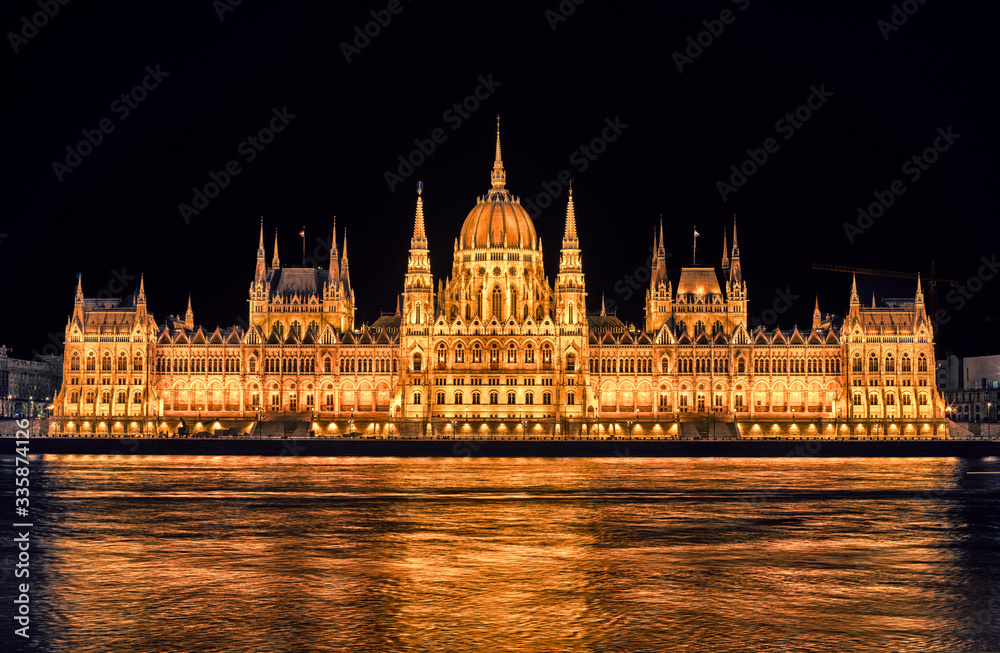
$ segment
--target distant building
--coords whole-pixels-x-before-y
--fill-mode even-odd
[[[38,416],[45,414],[47,409],[61,385],[62,359],[58,356],[39,356],[30,361],[9,357],[10,350],[0,345],[0,417],[8,418],[27,415]]]
[[[628,429],[654,435],[691,433],[691,424],[718,423],[731,435],[910,437],[946,435],[945,408],[935,385],[933,328],[918,279],[913,298],[863,306],[853,284],[845,318],[821,314],[817,301],[810,326],[767,330],[748,321],[748,294],[735,225],[716,264],[668,269],[663,224],[653,245],[644,326],[629,325],[604,310],[590,312],[572,190],[569,195],[556,277],[550,280],[543,265],[543,246],[527,211],[507,188],[498,132],[490,189],[477,199],[455,239],[446,275],[432,276],[422,191],[418,191],[407,270],[397,312],[361,326],[355,324],[355,297],[349,274],[346,237],[341,255],[335,239],[326,268],[282,266],[276,244],[268,265],[262,225],[255,263],[248,256],[249,308],[247,325],[211,329],[196,325],[190,301],[185,315],[156,320],[148,309],[143,281],[133,296],[120,299],[85,298],[80,282],[65,333],[64,379],[52,428],[73,434],[173,430],[179,422],[245,429],[257,418],[301,421],[324,433],[341,433],[346,421],[376,433],[399,428],[415,436],[472,431],[480,435],[561,433],[602,436]],[[606,230],[625,225],[608,220]],[[385,237],[405,237],[396,229]]]
[[[1000,400],[1000,355],[959,358],[952,356],[948,359],[948,382],[942,393],[948,406],[947,410],[954,420],[968,422],[995,421]]]

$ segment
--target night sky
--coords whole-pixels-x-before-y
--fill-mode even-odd
[[[535,219],[550,280],[556,274],[567,196],[557,179],[572,176],[590,311],[599,310],[602,292],[623,320],[642,325],[646,266],[654,228],[662,214],[671,266],[691,265],[693,226],[700,232],[698,262],[719,265],[723,233],[736,215],[751,316],[767,326],[808,327],[817,293],[822,311],[844,315],[848,308],[851,275],[811,269],[817,262],[928,274],[965,281],[962,291],[940,284],[939,355],[998,353],[1000,281],[982,261],[1000,258],[996,235],[997,136],[994,71],[997,7],[938,1],[870,4],[730,2],[542,2],[527,10],[500,3],[449,6],[412,2],[160,3],[68,3],[48,18],[35,2],[19,0],[4,5],[5,199],[0,226],[0,339],[20,357],[52,352],[70,314],[78,271],[87,296],[132,294],[144,272],[149,306],[156,319],[183,312],[191,292],[196,321],[210,328],[245,321],[260,218],[264,220],[269,260],[276,227],[284,264],[301,265],[303,225],[308,255],[326,251],[335,214],[341,240],[346,227],[359,325],[393,309],[404,278],[418,180],[422,182],[434,277],[450,273],[453,242],[476,198],[488,190],[499,113],[508,190],[542,208]],[[867,276],[858,279],[862,299],[913,296],[913,280]],[[195,215],[184,210],[228,164],[239,172]],[[399,169],[401,162],[436,133],[439,141],[415,170]],[[858,228],[858,209],[876,202],[876,192],[890,205]],[[751,173],[734,181],[731,165]]]

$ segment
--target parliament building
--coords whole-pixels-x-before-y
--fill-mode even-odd
[[[261,434],[444,437],[942,437],[948,433],[944,402],[936,390],[933,333],[918,279],[913,299],[863,307],[853,284],[845,318],[821,313],[818,300],[809,329],[751,328],[748,324],[748,297],[735,224],[719,266],[668,269],[662,223],[652,257],[644,325],[638,329],[603,311],[588,313],[583,256],[570,189],[555,283],[545,275],[542,243],[526,210],[507,188],[498,132],[490,187],[468,214],[454,243],[452,267],[446,278],[432,277],[422,194],[418,189],[408,265],[396,312],[358,326],[345,237],[341,254],[335,234],[326,268],[282,266],[276,242],[268,264],[262,225],[249,297],[249,315],[245,325],[208,329],[196,324],[190,299],[185,314],[157,320],[149,310],[143,280],[130,298],[86,298],[79,276],[73,310],[65,329],[62,387],[55,398],[51,432],[72,435],[221,431]]]

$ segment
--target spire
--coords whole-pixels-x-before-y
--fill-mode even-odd
[[[600,315],[602,316],[606,316],[605,303],[605,298],[603,293],[602,292],[601,310]]]
[[[422,194],[423,186],[423,182],[419,181],[417,187],[417,196],[414,230],[411,240],[411,249],[427,249],[427,238],[425,230]]]
[[[736,258],[740,257],[737,237],[736,216],[734,212],[733,218],[733,222],[734,226],[733,229],[734,239],[732,251],[732,257]]]
[[[812,325],[813,330],[816,330],[820,328],[822,324],[822,315],[819,308],[818,299],[817,295],[815,302]]]
[[[189,330],[194,330],[194,322],[192,306],[191,299],[191,295],[189,292],[189,296],[187,310],[185,316],[185,328]]]
[[[330,253],[330,265],[329,267],[331,280],[339,276],[339,254],[336,239],[336,214],[333,218],[332,243]]]
[[[137,303],[142,304],[146,304],[146,298],[144,288],[144,275],[141,274],[140,279],[140,284],[139,288],[138,293]]]
[[[350,295],[351,290],[349,274],[349,265],[347,247],[347,242],[346,227],[345,232],[343,248],[343,253],[341,269],[341,280],[345,288],[346,295]]]
[[[875,294],[873,291],[872,304],[872,308],[875,309],[876,307],[876,301]]]
[[[75,297],[75,302],[83,302],[84,298],[82,290],[82,274],[78,272],[77,277],[78,282]]]
[[[657,254],[659,256],[665,256],[664,237],[664,230],[663,228],[662,213],[660,217],[659,232],[659,238]]]
[[[570,185],[568,193],[568,198],[565,230],[562,247],[565,249],[577,249],[579,244],[576,226],[572,186]]]
[[[915,298],[915,302],[919,305],[923,305],[924,301],[920,276],[918,271],[917,280],[917,286]]]
[[[257,252],[257,258],[261,260],[265,259],[264,239],[263,224],[263,218],[261,215],[260,223],[259,244]]]
[[[491,177],[492,189],[488,195],[491,199],[496,195],[501,193],[506,194],[505,185],[505,171],[503,165],[501,154],[500,133],[500,118],[498,114],[497,119],[496,150],[495,155],[495,160]]]
[[[850,302],[853,306],[855,304],[860,305],[859,297],[857,291],[856,279],[856,275],[852,275],[852,286],[851,293]]]
[[[727,238],[724,231],[724,239],[722,253],[722,267],[724,272],[727,272],[729,267],[729,260]]]
[[[274,268],[280,268],[280,261],[278,253],[278,241],[277,228],[275,231],[274,250],[271,267]]]

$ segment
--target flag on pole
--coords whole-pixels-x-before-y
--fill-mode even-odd
[[[694,236],[699,238],[700,234],[695,228],[694,232]]]
[[[302,237],[306,236],[305,235],[305,228],[303,227],[301,231],[300,229],[299,235]]]

